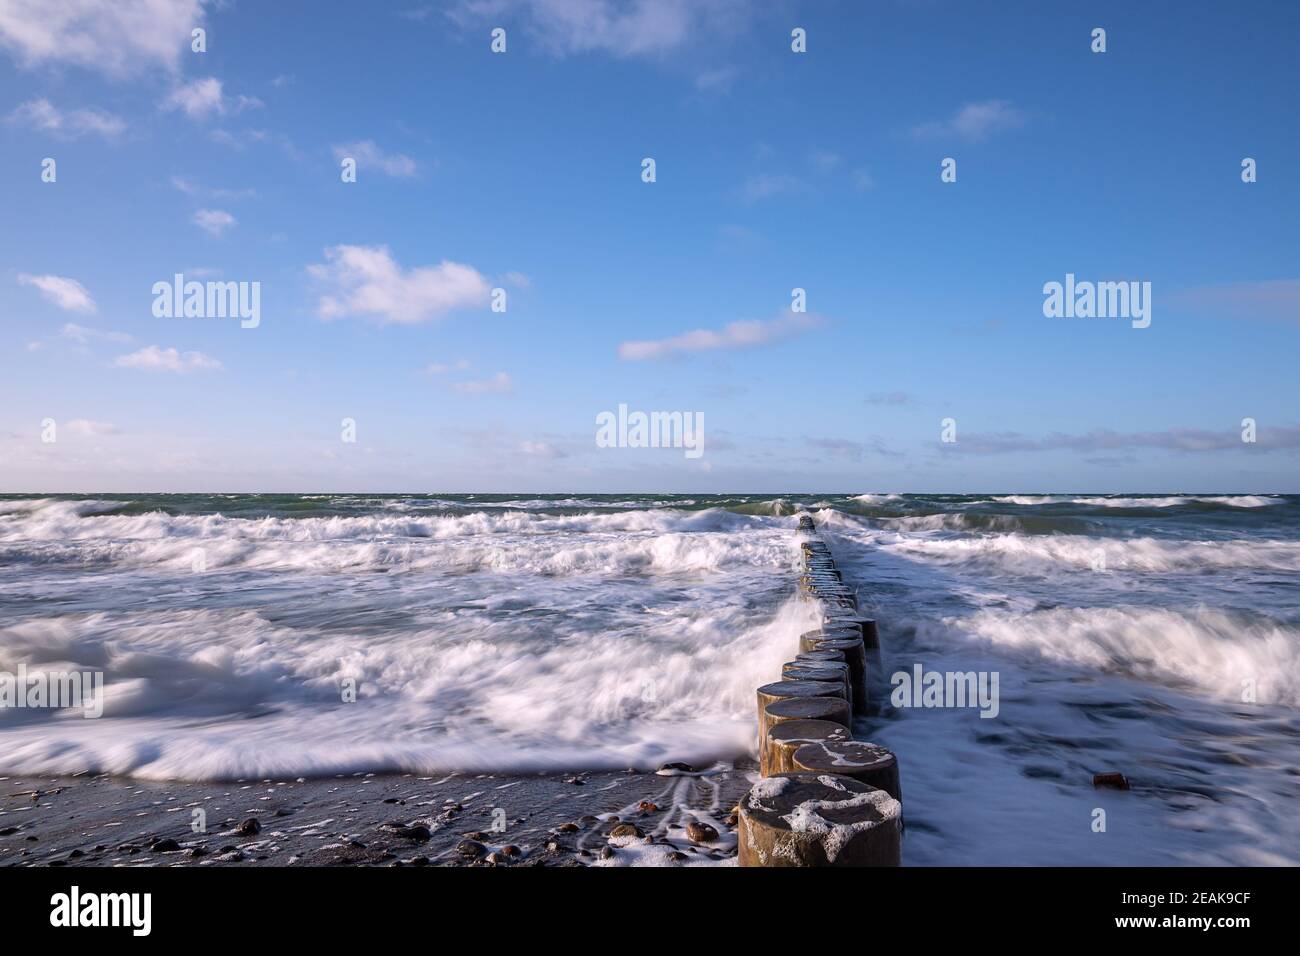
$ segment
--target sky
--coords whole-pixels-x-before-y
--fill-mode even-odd
[[[1292,2],[742,2],[738,0],[453,0],[436,4],[164,0],[0,0],[0,491],[451,492],[1300,492],[1300,183],[1300,7]],[[154,287],[179,273],[188,281],[258,284],[259,319],[156,315]],[[1076,281],[1150,283],[1150,319],[1046,316],[1044,286]],[[682,412],[701,424],[704,449],[601,447],[596,419],[625,405],[632,412]]]

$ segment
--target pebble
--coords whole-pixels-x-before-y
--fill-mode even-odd
[[[716,842],[719,838],[718,831],[711,825],[698,821],[693,821],[686,826],[686,835],[693,843],[709,843]]]
[[[463,840],[457,846],[457,851],[459,855],[465,858],[474,859],[480,857],[484,854],[486,848],[479,842],[472,840]]]
[[[637,804],[640,810],[645,813],[652,813],[656,812],[660,809],[658,805],[652,801],[644,800]]]
[[[1104,773],[1093,774],[1093,783],[1094,787],[1102,787],[1123,790],[1129,790],[1130,786],[1129,782],[1123,774],[1118,772],[1108,772]]]
[[[151,845],[150,851],[155,853],[174,852],[179,851],[181,848],[177,841],[173,839],[168,838],[159,840]]]
[[[431,837],[431,832],[428,827],[421,824],[416,825],[395,827],[391,828],[394,835],[419,842],[427,842]]]
[[[664,775],[670,775],[676,773],[693,773],[697,771],[692,766],[683,762],[669,762],[660,766],[656,773]]]
[[[255,818],[249,818],[239,825],[237,831],[240,835],[249,836],[258,834],[262,829],[259,821]]]
[[[642,832],[636,825],[629,823],[620,823],[611,830],[610,837],[619,837],[632,836],[639,837],[644,836]]]

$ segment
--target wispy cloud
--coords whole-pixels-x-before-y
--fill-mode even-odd
[[[92,313],[97,309],[95,302],[86,288],[75,279],[53,275],[32,275],[23,273],[18,275],[19,284],[32,286],[38,289],[43,297],[60,308],[68,311]]]
[[[236,218],[227,211],[215,209],[200,209],[195,212],[192,218],[193,223],[214,237],[218,237],[237,224]]]
[[[173,175],[170,180],[173,187],[186,195],[197,198],[220,199],[232,200],[253,198],[257,196],[257,191],[250,188],[233,189],[208,187],[187,178],[177,175]]]
[[[824,454],[855,461],[861,461],[872,455],[891,457],[898,457],[902,454],[891,449],[880,439],[874,437],[864,441],[832,437],[816,437],[804,436],[804,443]]]
[[[948,452],[982,454],[998,454],[1066,450],[1089,453],[1147,448],[1190,453],[1235,450],[1275,450],[1300,448],[1300,426],[1265,427],[1261,425],[1258,431],[1258,441],[1253,444],[1243,443],[1239,430],[1173,429],[1162,431],[1121,433],[1105,429],[1097,429],[1078,435],[1054,433],[1044,437],[1033,437],[1010,431],[993,433],[959,434],[956,442],[940,444],[941,451]]]
[[[400,178],[409,178],[417,173],[417,162],[405,154],[383,152],[372,139],[346,144],[335,145],[331,148],[337,161],[347,158],[355,159],[359,170],[376,169],[391,177]]]
[[[695,79],[695,87],[700,93],[709,94],[724,94],[730,91],[739,75],[739,68],[728,66],[706,70],[697,75]]]
[[[23,103],[10,114],[10,121],[31,125],[38,129],[71,138],[92,134],[111,140],[121,135],[127,127],[126,121],[119,116],[95,109],[76,109],[69,111],[62,111],[45,98],[38,98]]]
[[[465,359],[461,358],[449,363],[431,363],[423,369],[424,374],[429,375],[442,375],[454,371],[461,371],[469,369],[472,365]]]
[[[1028,115],[1005,100],[986,100],[966,104],[947,120],[922,123],[913,128],[913,133],[917,138],[929,139],[955,137],[972,142],[982,141],[994,133],[1021,127],[1028,121]]]
[[[510,393],[513,389],[513,383],[511,378],[506,372],[499,372],[487,379],[466,381],[451,383],[452,389],[465,394]]]
[[[821,324],[820,318],[811,314],[786,312],[774,320],[745,320],[733,322],[718,330],[701,329],[664,339],[627,341],[620,344],[618,354],[621,359],[634,361],[656,359],[705,351],[746,349],[758,347],[806,332]]]
[[[567,452],[550,441],[543,441],[523,440],[519,446],[519,451],[529,457],[552,460],[567,457]]]
[[[506,18],[521,23],[542,49],[555,56],[589,53],[604,53],[623,58],[657,56],[683,47],[692,42],[734,32],[753,12],[746,0],[565,0],[457,0],[446,9],[447,16],[464,28],[477,28],[491,21],[494,25]]]
[[[111,423],[95,421],[86,419],[74,419],[62,424],[62,431],[66,434],[70,434],[81,437],[98,437],[118,433],[118,428]]]
[[[72,323],[66,323],[60,331],[60,336],[85,346],[92,341],[101,341],[121,343],[131,341],[131,336],[125,333],[91,328]]]
[[[202,371],[214,371],[223,369],[222,363],[200,352],[194,351],[181,352],[174,348],[161,348],[157,346],[148,346],[136,352],[118,357],[113,364],[120,367],[150,371],[163,371],[180,374]]]
[[[193,119],[199,119],[209,115],[222,115],[228,112],[237,113],[262,106],[262,102],[254,97],[239,95],[230,97],[225,94],[222,81],[215,77],[198,78],[174,88],[162,102],[162,109],[170,111],[180,110]]]
[[[329,288],[318,300],[317,313],[321,318],[330,319],[351,315],[372,317],[382,322],[412,324],[439,318],[455,309],[486,306],[490,292],[488,280],[471,266],[445,260],[436,266],[417,267],[405,270],[394,260],[386,246],[339,245],[325,249],[326,263],[308,266],[309,274]]]
[[[14,52],[24,66],[65,63],[97,70],[116,77],[160,67],[175,72],[182,54],[189,49],[191,29],[204,23],[204,0],[82,0],[7,0],[0,4],[0,45]]]

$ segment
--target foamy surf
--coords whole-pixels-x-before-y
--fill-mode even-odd
[[[1300,498],[1262,495],[910,495],[892,493],[812,496],[352,495],[0,496],[0,669],[97,669],[106,680],[103,717],[89,720],[71,711],[0,710],[0,773],[112,772],[154,779],[288,778],[389,771],[421,773],[653,769],[670,760],[705,768],[753,752],[755,687],[774,679],[811,618],[792,597],[798,554],[789,514],[808,509],[864,604],[881,620],[880,678],[912,668],[998,672],[1002,693],[997,720],[952,710],[885,709],[869,733],[901,756],[908,811],[907,862],[1238,862],[1255,859],[1300,863],[1279,846],[1300,846],[1292,768],[1300,763]],[[1122,848],[1060,826],[1095,805],[1090,773],[1117,768],[1138,781]]]

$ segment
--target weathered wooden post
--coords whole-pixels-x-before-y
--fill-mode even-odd
[[[901,787],[896,757],[889,749],[871,743],[848,741],[826,740],[807,743],[792,754],[793,770],[810,773],[831,773],[853,778],[872,787],[886,791],[896,800],[901,800]]]
[[[796,773],[769,777],[757,782],[740,804],[738,818],[738,861],[741,866],[796,867],[845,866],[897,866],[901,859],[901,805],[886,793],[845,776]]]
[[[842,701],[848,706],[848,699],[841,684],[829,681],[805,681],[783,680],[761,686],[757,690],[757,704],[760,728],[760,752],[765,743],[769,726],[766,708],[777,701],[824,697],[833,697]]]
[[[799,719],[782,722],[771,727],[768,733],[765,746],[760,755],[760,771],[763,776],[794,771],[793,754],[805,744],[832,742],[849,742],[852,735],[846,726],[832,721],[809,719]]]

